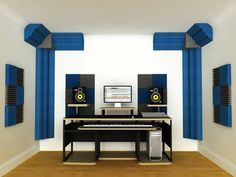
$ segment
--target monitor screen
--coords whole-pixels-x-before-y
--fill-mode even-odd
[[[132,86],[112,86],[106,85],[108,86],[104,86],[104,102],[107,103],[131,103],[132,101]]]

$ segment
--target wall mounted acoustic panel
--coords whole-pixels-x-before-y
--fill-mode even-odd
[[[84,38],[82,33],[52,33],[52,41],[53,49],[56,50],[84,50]]]
[[[214,122],[228,127],[232,127],[232,114],[231,95],[231,65],[229,64],[227,64],[214,69],[213,70],[213,95],[214,115]]]
[[[37,140],[49,138],[53,138],[54,136],[54,98],[55,90],[54,86],[55,76],[55,51],[46,49],[37,48],[36,51],[36,75],[35,106],[35,139]]]
[[[50,32],[44,25],[40,24],[30,24],[26,26],[24,32],[24,41],[34,46],[34,47],[38,47],[47,37],[50,33]]]
[[[16,124],[19,123],[23,122],[23,115],[24,95],[24,70],[15,66],[7,64],[6,65],[6,76],[5,80],[6,90],[6,94],[5,117],[5,127],[11,126]]]
[[[188,33],[196,43],[197,44],[202,47],[204,46],[213,40],[213,30],[211,26],[209,24],[205,23],[196,23],[187,31],[187,35]]]
[[[155,34],[154,32],[153,45],[153,50],[181,50],[185,48],[185,33],[181,32],[166,33],[160,32],[156,32]]]
[[[141,114],[141,112],[148,112],[152,111],[154,112],[159,111],[167,113],[167,107],[160,107],[159,109],[156,107],[148,107],[149,104],[153,104],[151,101],[151,95],[150,90],[152,90],[154,88],[162,88],[163,90],[163,95],[165,104],[167,104],[167,75],[165,74],[139,74],[138,77],[138,114]]]
[[[84,103],[88,104],[88,107],[78,108],[78,115],[94,115],[95,111],[95,87],[95,75],[91,74],[66,74],[66,112],[66,117],[73,116],[77,115],[76,114],[76,108],[74,107],[69,107],[68,104],[73,104],[74,97],[73,90],[74,88],[78,88],[80,87],[85,89],[86,96],[85,97],[86,102],[84,102]]]
[[[184,129],[183,134],[184,138],[188,138],[198,140],[202,140],[202,80],[201,63],[202,57],[201,50],[198,46],[202,47],[207,44],[213,40],[213,29],[209,24],[205,23],[197,23],[192,26],[186,33],[172,33],[174,32],[166,33],[154,33],[153,48],[155,50],[182,50],[183,56],[183,127]]]

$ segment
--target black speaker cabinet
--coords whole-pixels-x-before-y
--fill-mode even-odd
[[[167,104],[167,102],[166,89],[164,89],[161,87],[153,87],[155,88],[151,88],[149,89],[150,97],[150,103],[153,104]]]
[[[83,104],[81,103],[86,103],[86,88],[84,87],[77,87],[73,88],[73,103],[77,104],[78,103]]]

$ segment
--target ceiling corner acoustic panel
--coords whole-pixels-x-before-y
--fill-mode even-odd
[[[223,126],[232,127],[232,114],[231,95],[231,64],[227,64],[213,69],[213,100],[214,112],[213,110],[214,118],[214,122],[223,125]]]
[[[51,49],[52,47],[52,34],[50,34],[46,37],[45,38],[40,45],[37,46],[37,48],[47,49]]]
[[[5,84],[6,88],[5,113],[5,127],[7,127],[23,122],[24,110],[24,106],[23,108],[24,102],[24,70],[15,66],[8,64],[6,64],[6,69],[5,67],[6,73]]]
[[[193,48],[200,48],[202,47],[198,45],[189,34],[186,33],[185,40],[185,45],[186,49]]]
[[[26,26],[24,32],[24,41],[30,44],[35,47],[44,48],[51,48],[51,32],[42,24],[30,24]],[[45,43],[47,44],[45,46],[44,42]],[[46,42],[43,41],[45,41],[46,38]]]
[[[202,47],[206,45],[212,41],[213,39],[213,30],[211,26],[209,24],[205,23],[195,23],[187,32],[188,35],[191,36],[191,37],[194,41],[199,47]],[[196,47],[195,45],[194,49]]]

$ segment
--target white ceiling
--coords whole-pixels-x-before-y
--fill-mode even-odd
[[[43,23],[47,28],[53,32],[67,31],[69,32],[73,31],[76,32],[80,31],[86,34],[123,34],[152,33],[156,31],[186,31],[193,23],[200,22],[208,22],[208,24],[236,0],[0,0],[5,5],[11,10],[22,18],[28,23]]]

